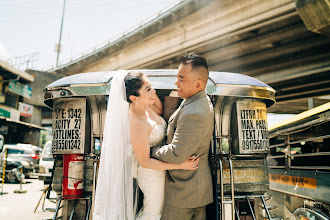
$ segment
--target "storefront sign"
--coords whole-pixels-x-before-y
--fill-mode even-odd
[[[32,94],[32,88],[27,85],[24,85],[20,83],[17,81],[10,81],[9,84],[8,89],[9,91],[22,96],[26,98],[31,98]]]
[[[19,107],[20,115],[23,116],[28,117],[32,117],[33,111],[33,106],[22,102],[19,102]]]
[[[4,109],[0,108],[0,116],[9,117],[10,117],[10,112]]]
[[[256,101],[237,101],[237,115],[239,143],[239,152],[243,154],[254,153],[263,153],[263,152],[267,153],[269,150],[268,123],[267,125],[267,112],[265,103],[260,102]]]
[[[53,132],[52,149],[53,154],[65,154],[84,153],[85,130],[86,110],[86,100],[82,98],[67,98],[54,101],[53,116],[53,124],[52,128]]]

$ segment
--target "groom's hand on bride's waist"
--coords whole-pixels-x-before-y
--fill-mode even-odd
[[[161,148],[159,147],[154,147],[150,148],[150,156],[153,158],[158,159],[157,154],[156,156],[156,152]]]

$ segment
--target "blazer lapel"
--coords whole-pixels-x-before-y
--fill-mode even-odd
[[[206,96],[206,91],[204,90],[201,91],[193,95],[187,99],[183,100],[177,110],[171,115],[169,119],[168,124],[172,121],[181,109],[191,103],[198,99]]]
[[[185,101],[183,104],[182,108],[195,101],[200,98],[202,98],[206,96],[206,92],[207,91],[204,90],[200,91],[197,93],[193,95],[187,99]]]
[[[175,112],[171,115],[169,119],[168,124],[173,120],[180,110],[182,108],[185,101],[186,100],[183,100],[180,105]]]

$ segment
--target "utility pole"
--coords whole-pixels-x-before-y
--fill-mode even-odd
[[[59,57],[61,50],[61,39],[63,26],[64,16],[65,10],[66,0],[64,0],[62,13],[62,17],[60,31],[59,42],[56,49],[57,49],[57,56],[56,63],[56,67],[58,67]]]

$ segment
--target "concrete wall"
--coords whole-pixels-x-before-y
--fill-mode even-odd
[[[43,89],[48,85],[60,78],[62,77],[61,75],[52,73],[39,71],[35,70],[26,70],[26,72],[27,72],[35,77],[35,81],[29,84],[28,84],[32,89],[32,95],[31,99],[25,98],[24,98],[23,102],[29,104],[36,106],[41,106],[45,107],[44,103],[43,102],[44,98],[44,94]]]

